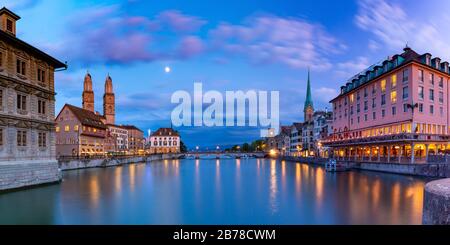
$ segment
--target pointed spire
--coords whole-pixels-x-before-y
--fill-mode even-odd
[[[113,91],[112,79],[109,74],[108,72],[108,74],[105,81],[105,95],[106,93],[110,94],[114,92]]]
[[[84,78],[84,91],[93,91],[92,86],[92,78],[89,72],[88,70]]]
[[[313,103],[311,94],[310,79],[310,70],[308,67],[308,72],[307,87],[307,91],[305,103],[304,107],[305,111],[307,107],[313,107]]]

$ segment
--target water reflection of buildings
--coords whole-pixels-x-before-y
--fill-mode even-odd
[[[69,198],[76,192],[84,191],[86,200],[63,207],[67,209],[73,204],[89,211],[89,220],[100,220],[108,212],[114,212],[126,205],[149,205],[155,207],[145,212],[153,219],[155,218],[163,223],[179,221],[188,209],[195,209],[193,216],[205,218],[203,211],[208,204],[211,209],[206,211],[210,216],[221,217],[226,212],[246,209],[258,205],[264,207],[265,211],[274,216],[268,220],[274,221],[292,208],[298,209],[283,222],[311,223],[318,222],[341,224],[417,224],[421,222],[422,195],[423,181],[412,181],[408,178],[377,173],[349,172],[330,174],[319,167],[298,163],[292,164],[263,159],[255,160],[252,165],[246,160],[200,160],[187,162],[180,171],[179,160],[169,160],[156,164],[144,164],[124,166],[119,169],[96,169],[84,171],[84,175],[71,174],[71,180],[61,184],[62,194]],[[249,195],[259,203],[248,204]],[[252,171],[256,171],[253,176],[247,175]],[[192,171],[185,171],[189,166]],[[286,183],[286,189],[282,186]]]
[[[277,176],[277,161],[275,160],[271,160],[270,167],[270,201],[271,209],[272,213],[276,213],[278,210],[278,204],[277,197],[278,193]]]

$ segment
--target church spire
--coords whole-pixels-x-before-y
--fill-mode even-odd
[[[306,98],[305,100],[304,109],[305,116],[304,114],[304,120],[307,122],[311,122],[314,111],[313,103],[311,94],[310,79],[310,70],[308,67],[307,89]]]
[[[113,86],[112,79],[109,74],[108,74],[105,81],[105,89],[103,99],[103,116],[105,117],[107,125],[108,124],[115,124],[115,96],[113,90]]]
[[[82,95],[82,103],[83,109],[85,109],[94,112],[94,95],[92,83],[92,78],[88,71],[84,78],[83,92]]]
[[[106,94],[113,93],[113,89],[112,80],[109,74],[108,75],[105,81],[105,92]]]
[[[310,71],[308,67],[308,72],[307,87],[307,91],[305,103],[305,111],[308,106],[313,107],[313,103],[311,94],[310,79]]]

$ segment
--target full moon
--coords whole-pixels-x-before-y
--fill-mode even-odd
[[[168,66],[167,65],[164,69],[164,70],[166,73],[170,73],[171,72],[171,68]]]

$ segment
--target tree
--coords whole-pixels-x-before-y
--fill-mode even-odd
[[[242,151],[245,152],[249,152],[250,151],[250,147],[248,143],[244,143],[242,147]]]
[[[180,141],[180,149],[181,153],[183,153],[187,152],[187,148],[183,141]]]

